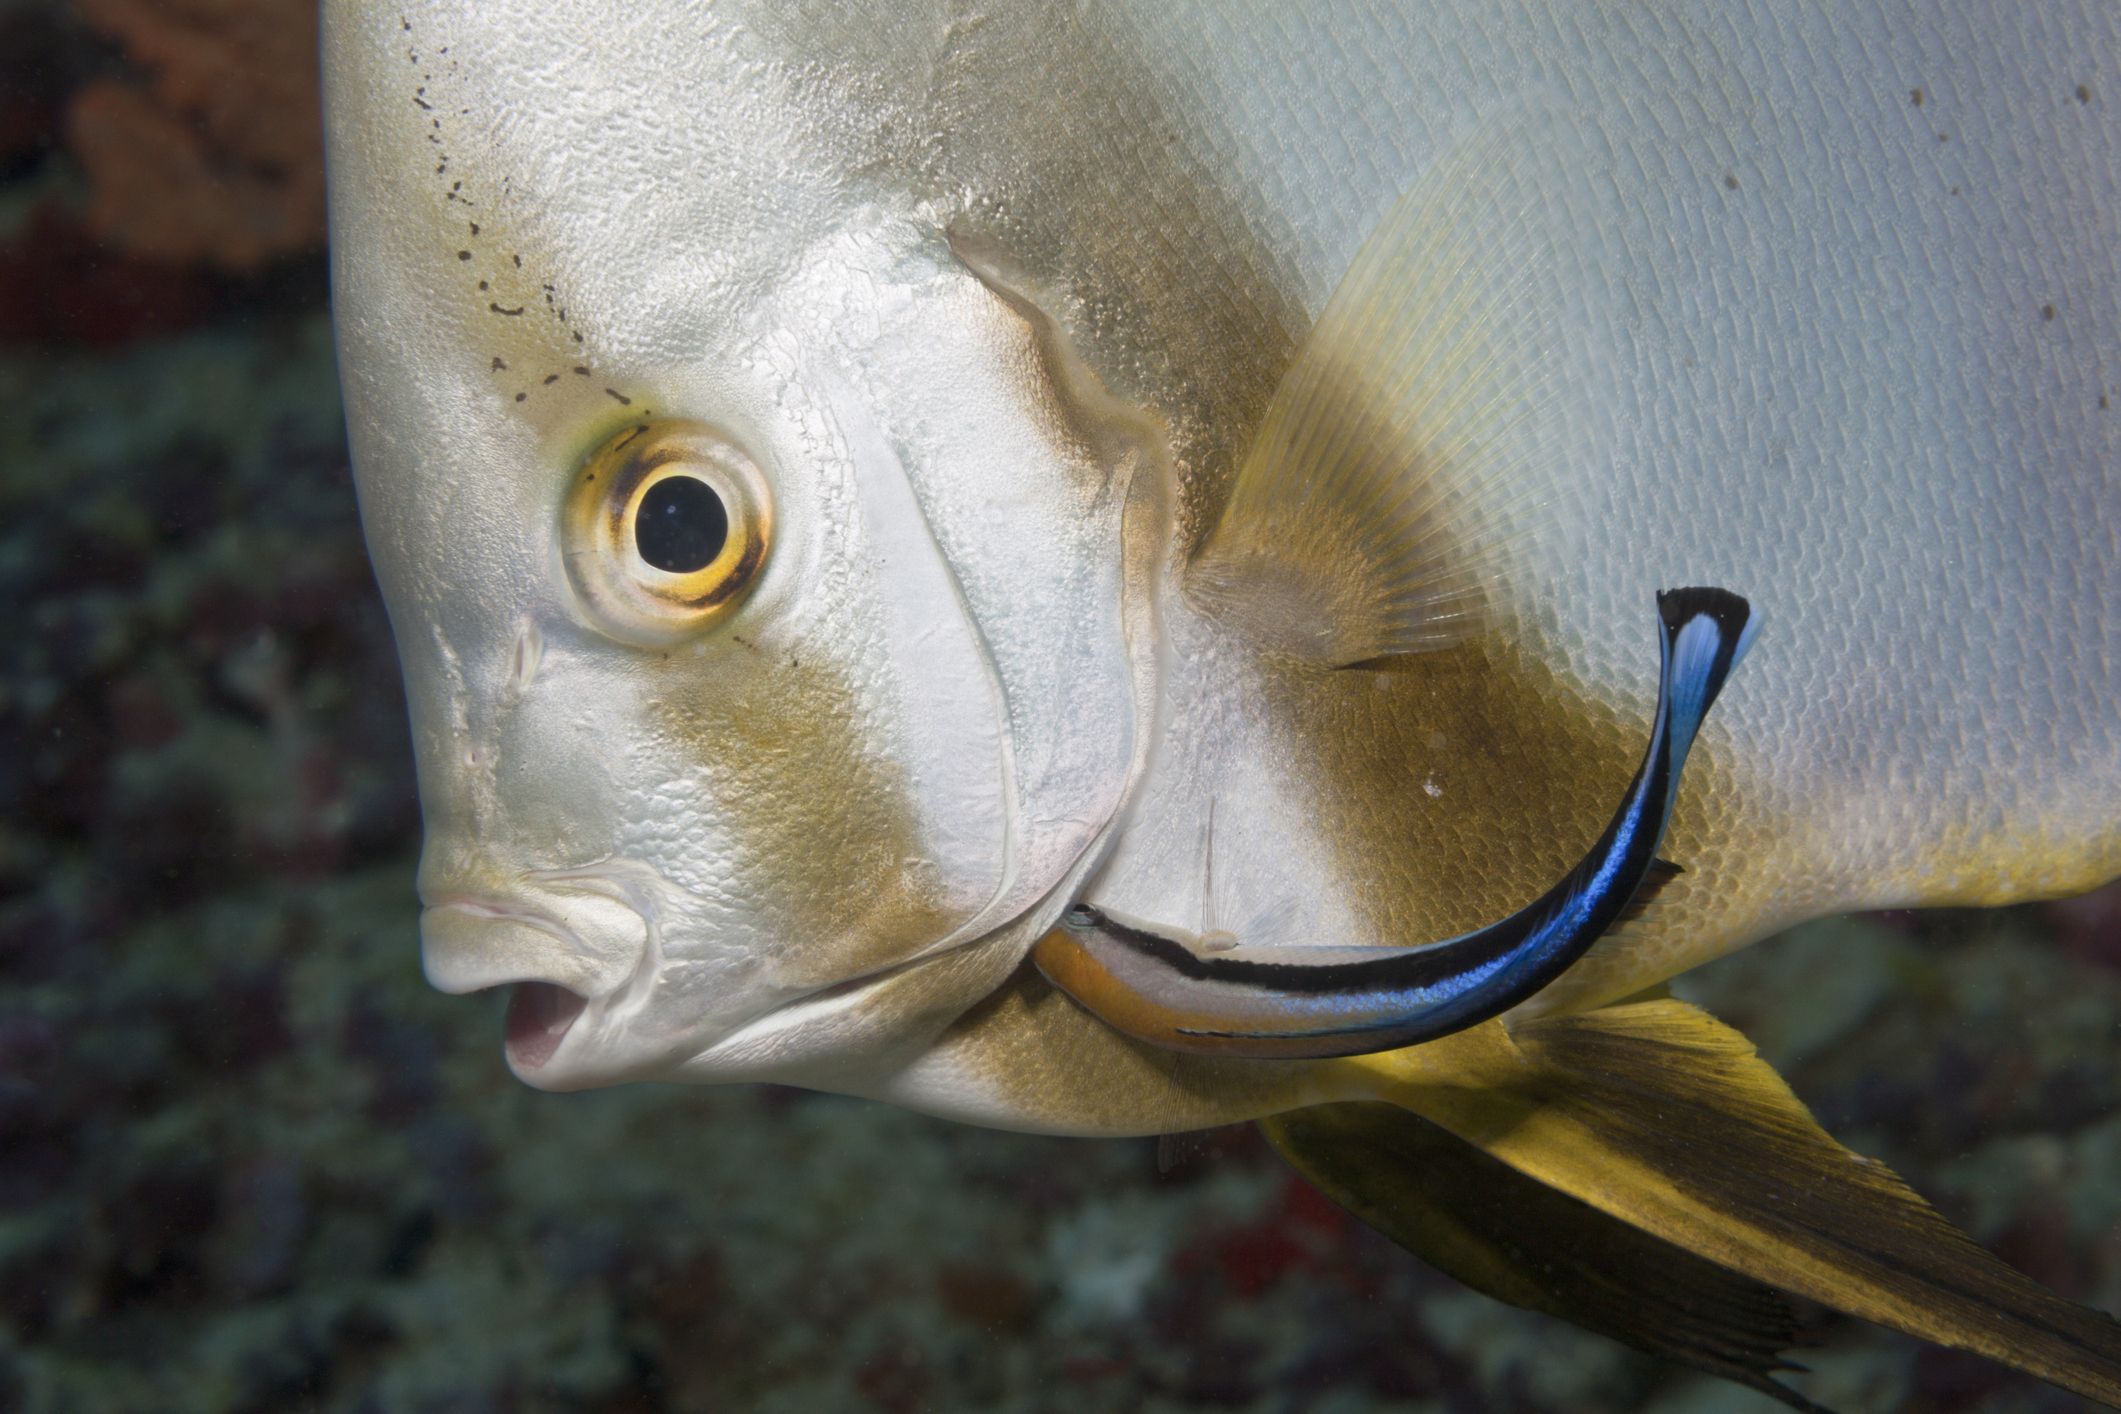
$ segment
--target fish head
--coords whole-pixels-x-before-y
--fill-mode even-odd
[[[519,1076],[550,1089],[653,1076],[799,1078],[941,1025],[1005,976],[1091,864],[1136,775],[1154,657],[1141,594],[1152,459],[1137,442],[1092,427],[1021,299],[949,239],[950,207],[867,175],[842,113],[719,12],[605,17],[593,46],[564,10],[451,7],[411,17],[345,4],[327,17],[335,283],[341,359],[364,527],[397,638],[412,712],[426,838],[420,870],[425,970],[445,992],[517,984],[508,1055]]]

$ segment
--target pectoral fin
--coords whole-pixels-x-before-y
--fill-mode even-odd
[[[1644,877],[1633,896],[1615,920],[1615,926],[1639,920],[1648,910],[1668,884],[1685,872],[1683,867],[1667,859],[1659,857],[1652,860]]]
[[[1372,1093],[1400,1104],[1537,1181],[1679,1248],[1753,1279],[1940,1344],[1970,1350],[2094,1400],[2121,1407],[2121,1326],[2106,1315],[2061,1299],[2004,1264],[1959,1232],[1882,1164],[1856,1155],[1835,1142],[1742,1036],[1690,1005],[1659,999],[1532,1021],[1510,1033],[1498,1021],[1427,1046],[1340,1062],[1368,1074]]]
[[[1405,656],[1445,647],[1482,628],[1492,613],[1496,587],[1508,577],[1513,537],[1559,463],[1553,448],[1579,422],[1550,369],[1553,313],[1562,300],[1549,256],[1566,226],[1542,173],[1572,132],[1553,112],[1528,109],[1495,115],[1440,155],[1370,233],[1272,399],[1215,529],[1187,566],[1183,583],[1190,596],[1270,649],[1329,667],[1398,668]]]
[[[1733,1380],[1804,1411],[1821,1408],[1770,1378],[1775,1370],[1798,1369],[1780,1357],[1801,1333],[1799,1320],[1783,1293],[1669,1244],[1525,1175],[1394,1104],[1372,1102],[1320,1106],[1273,1117],[1260,1123],[1269,1140],[1309,1181],[1392,1240],[1467,1286],[1513,1305],[1550,1314],[1643,1351]]]

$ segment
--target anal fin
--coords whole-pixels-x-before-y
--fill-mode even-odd
[[[1414,1111],[1518,1171],[1675,1246],[1764,1283],[1940,1344],[1972,1351],[2096,1401],[2121,1409],[2121,1326],[2108,1315],[2064,1300],[2007,1266],[1952,1226],[1884,1165],[1854,1154],[1833,1140],[1744,1037],[1691,1005],[1659,999],[1531,1020],[1509,1031],[1499,1021],[1422,1046],[1340,1062],[1368,1074],[1370,1093]]]
[[[1371,1226],[1444,1273],[1493,1298],[1564,1319],[1637,1349],[1744,1384],[1801,1411],[1822,1409],[1771,1378],[1775,1371],[1801,1368],[1781,1358],[1802,1327],[1784,1293],[1689,1253],[1532,1179],[1394,1104],[1355,1102],[1293,1111],[1261,1122],[1268,1139],[1309,1181]]]

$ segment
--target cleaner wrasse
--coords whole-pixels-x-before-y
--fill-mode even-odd
[[[1031,955],[1043,976],[1114,1028],[1160,1046],[1215,1055],[1319,1058],[1394,1050],[1462,1030],[1530,999],[1586,952],[1611,925],[1642,909],[1678,868],[1655,857],[1678,792],[1686,756],[1706,714],[1758,628],[1746,601],[1728,591],[1696,588],[1659,594],[1661,681],[1647,752],[1613,819],[1579,865],[1535,901],[1493,925],[1449,939],[1410,947],[1281,947],[1246,950],[1238,938],[1211,952],[1083,903],[1073,906]]]

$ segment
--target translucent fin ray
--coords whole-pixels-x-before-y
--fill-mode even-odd
[[[1376,1092],[1437,1124],[1519,1171],[1679,1248],[1762,1282],[1936,1343],[1974,1352],[2093,1400],[2121,1408],[2121,1326],[2108,1315],[2061,1299],[1997,1259],[1947,1222],[1885,1165],[1854,1154],[1832,1139],[1742,1036],[1694,1007],[1667,998],[1533,1020],[1508,1031],[1499,1021],[1428,1046],[1343,1063],[1368,1070]]]
[[[1782,1355],[1804,1335],[1801,1321],[1784,1293],[1687,1252],[1524,1175],[1408,1111],[1387,1103],[1347,1103],[1295,1111],[1260,1122],[1269,1141],[1313,1184],[1369,1225],[1444,1273],[1500,1301],[1555,1316],[1651,1354],[1736,1381],[1802,1411],[1821,1410],[1772,1378],[1776,1371],[1795,1369]]]
[[[1185,571],[1187,593],[1274,650],[1332,666],[1375,665],[1455,643],[1487,623],[1508,573],[1513,529],[1554,473],[1555,445],[1569,424],[1547,334],[1560,298],[1551,261],[1559,188],[1541,181],[1567,142],[1568,129],[1546,110],[1517,108],[1488,121],[1449,148],[1390,210],[1367,239],[1273,397],[1217,524]]]

